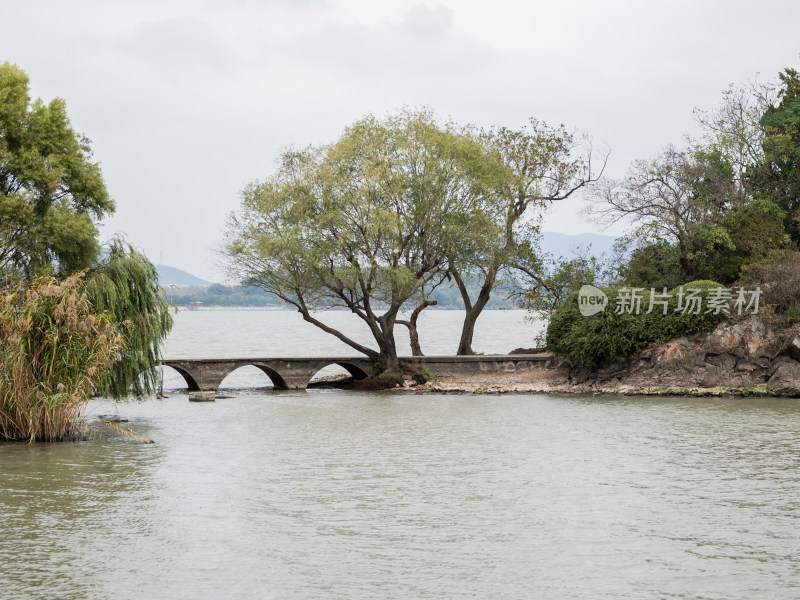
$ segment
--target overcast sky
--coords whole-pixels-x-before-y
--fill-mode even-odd
[[[346,125],[368,113],[382,115],[406,105],[426,106],[463,124],[521,126],[531,117],[589,132],[596,145],[612,149],[607,173],[621,176],[632,159],[653,155],[667,143],[682,144],[684,134],[693,130],[692,108],[713,108],[729,83],[774,79],[785,66],[800,67],[800,1],[748,1],[506,1],[205,0],[116,2],[0,0],[0,59],[15,63],[29,73],[33,97],[64,97],[74,128],[88,136],[118,208],[115,216],[104,223],[103,236],[122,231],[151,258],[218,282],[225,277],[217,254],[226,215],[237,208],[244,183],[269,176],[281,147],[331,142]],[[596,224],[574,217],[579,201],[561,204],[548,215],[544,229],[567,233],[602,232]]]

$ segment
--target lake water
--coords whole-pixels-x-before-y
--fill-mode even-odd
[[[98,400],[89,406],[90,415],[113,414],[129,420],[125,425],[156,442],[146,445],[97,426],[92,441],[46,445],[0,444],[0,598],[556,598],[799,598],[800,587],[800,401],[789,399],[705,399],[516,395],[492,396],[243,389],[247,383],[270,384],[245,374],[229,382],[230,397],[211,403],[191,403],[181,391],[165,399],[116,405]],[[212,312],[181,313],[167,348],[168,356],[350,354],[296,325],[295,314],[266,312],[252,313]],[[527,344],[535,329],[511,312],[488,314],[476,348],[492,353]],[[449,328],[458,313],[430,313],[422,346],[429,354],[452,350]]]

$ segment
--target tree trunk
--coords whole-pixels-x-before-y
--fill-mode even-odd
[[[475,304],[467,308],[460,339],[459,345],[457,351],[457,355],[470,355],[475,354],[472,348],[475,324],[482,311],[490,299],[493,280],[490,282],[487,280],[482,287]]]
[[[314,325],[326,332],[336,337],[346,344],[358,351],[364,354],[372,360],[378,360],[379,354],[372,349],[357,343],[337,330],[325,324],[312,316],[308,309],[303,305],[295,304],[305,321]]]
[[[409,321],[402,320],[398,320],[395,322],[406,326],[409,330],[409,337],[413,356],[424,356],[421,350],[417,327],[417,320],[420,313],[429,306],[436,305],[438,301],[432,300],[426,300],[413,311]]]
[[[466,313],[462,328],[461,336],[457,350],[457,355],[468,355],[475,354],[471,346],[474,334],[474,330],[475,324],[479,315],[479,311],[468,310]]]
[[[376,339],[379,347],[379,355],[376,362],[376,366],[377,374],[385,370],[399,367],[399,360],[397,354],[396,344],[392,328],[383,331],[383,335],[378,339]]]
[[[688,257],[688,252],[685,247],[684,243],[681,241],[679,244],[679,262],[681,273],[684,279],[684,283],[689,281],[692,277],[691,268]]]

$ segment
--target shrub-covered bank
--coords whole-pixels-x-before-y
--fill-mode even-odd
[[[652,346],[627,358],[610,361],[600,368],[579,367],[565,358],[553,356],[549,368],[507,373],[481,373],[468,376],[438,377],[421,387],[423,391],[457,393],[527,393],[716,396],[779,396],[800,397],[800,329],[796,326],[779,332],[772,328],[757,314],[734,322],[721,322],[713,331],[682,336]]]
[[[82,404],[93,393],[119,398],[132,394],[141,395],[153,390],[160,343],[173,324],[153,266],[145,256],[118,237],[103,246],[99,239],[99,221],[114,212],[115,205],[105,185],[99,164],[94,160],[88,138],[72,129],[63,100],[31,100],[27,75],[15,65],[0,62],[0,439],[57,440],[78,428]]]
[[[115,329],[108,314],[95,312],[83,288],[84,274],[78,273],[61,282],[51,277],[37,278],[27,290],[16,289],[0,294],[0,438],[54,441],[73,432],[85,403],[111,372],[116,354],[124,348],[123,338]]]
[[[7,282],[5,290],[0,293],[0,439],[56,441],[79,430],[83,405],[94,394],[122,399],[130,394],[141,396],[154,391],[160,343],[172,327],[172,321],[165,298],[160,294],[154,268],[146,258],[121,242],[114,242],[103,261],[90,273],[80,272],[61,280],[51,276],[38,277],[28,281]]]
[[[603,311],[591,316],[582,315],[579,308],[578,292],[574,292],[554,311],[547,329],[546,341],[547,349],[557,355],[564,356],[580,367],[597,368],[614,359],[628,357],[652,345],[683,335],[711,330],[727,316],[722,312],[707,312],[705,306],[709,296],[715,288],[723,288],[720,284],[710,281],[695,281],[669,292],[665,313],[663,304],[647,314],[647,297],[642,302],[639,310],[628,312],[624,311],[618,312],[611,303]],[[689,290],[699,290],[698,298],[702,305],[701,309],[680,311],[679,302],[685,301],[685,292]],[[616,298],[621,288],[605,288],[604,292],[610,300]]]
[[[562,363],[565,382],[573,391],[703,395],[714,394],[775,395],[800,397],[800,331],[796,327],[779,333],[768,326],[760,316],[752,315],[740,321],[721,323],[711,332],[681,336],[656,345],[628,358],[612,361],[597,370]]]

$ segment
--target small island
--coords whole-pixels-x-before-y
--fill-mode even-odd
[[[610,152],[597,152],[587,134],[532,119],[522,128],[469,126],[439,119],[431,109],[404,109],[381,118],[369,115],[349,125],[331,143],[283,151],[274,172],[244,187],[240,209],[228,215],[222,251],[233,287],[216,284],[207,290],[219,305],[252,302],[260,306],[289,308],[363,357],[353,389],[414,387],[425,390],[672,394],[724,394],[799,395],[800,386],[800,162],[800,75],[788,67],[774,84],[744,86],[726,94],[719,108],[697,114],[702,134],[682,148],[667,146],[651,158],[634,161],[624,178],[604,177]],[[157,269],[121,237],[100,245],[98,223],[115,209],[87,140],[72,129],[62,100],[30,102],[26,73],[8,62],[0,66],[0,93],[9,100],[0,128],[4,151],[0,192],[6,217],[0,230],[0,274],[3,284],[0,438],[57,441],[78,432],[82,407],[90,397],[143,397],[155,392],[161,344],[173,324],[167,300],[176,290],[159,288]],[[459,341],[452,354],[466,361],[481,352],[474,344],[475,325],[485,310],[503,305],[523,308],[549,325],[538,343],[536,368],[451,373],[426,367],[418,329],[421,312],[438,306],[463,309]],[[593,253],[591,247],[577,248],[570,257],[549,255],[541,246],[541,217],[548,208],[580,193],[590,200],[586,210],[601,225],[625,221],[630,228],[609,253]],[[347,310],[369,330],[371,344],[325,322],[320,310]],[[408,333],[413,358],[398,356],[396,332]]]

